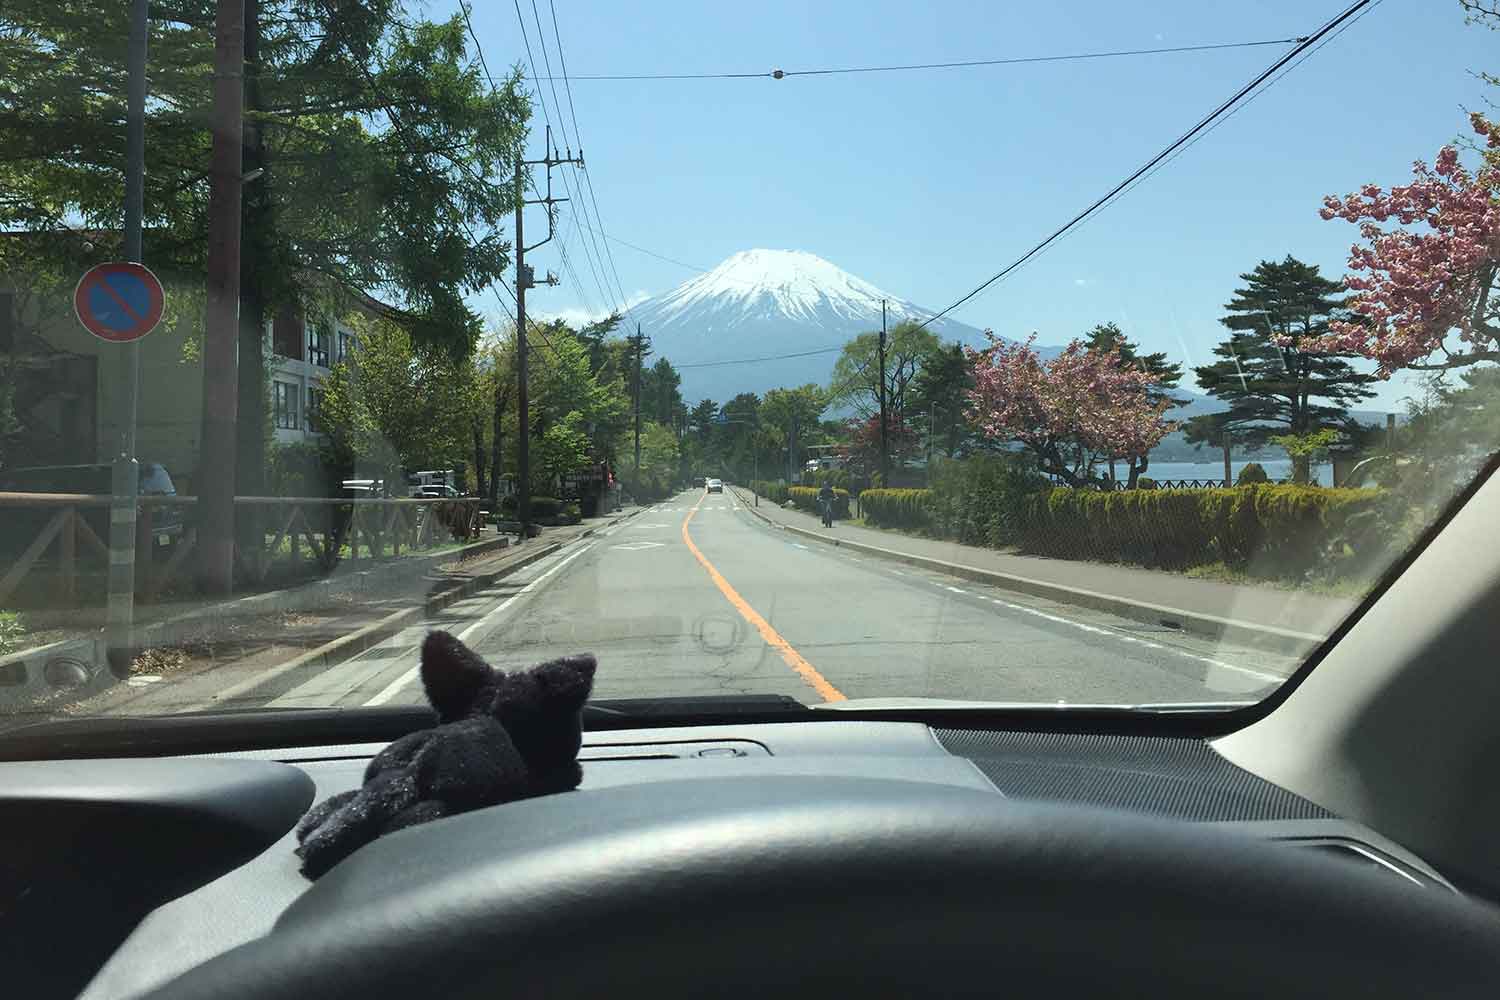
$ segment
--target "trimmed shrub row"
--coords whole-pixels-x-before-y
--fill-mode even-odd
[[[788,487],[784,483],[776,481],[754,480],[751,484],[752,491],[761,497],[778,505],[783,504],[788,498]]]
[[[1382,490],[1258,484],[1240,487],[1197,490],[1143,490],[1106,492],[1058,487],[1027,497],[1020,510],[1020,546],[1026,552],[1064,558],[1124,562],[1171,570],[1218,562],[1263,578],[1331,578],[1372,568],[1403,521],[1400,505]]]
[[[864,520],[872,526],[927,533],[933,528],[932,509],[933,491],[926,489],[867,489],[860,494],[860,507]]]

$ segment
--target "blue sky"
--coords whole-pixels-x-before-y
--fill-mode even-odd
[[[1159,150],[1285,50],[1272,47],[1020,66],[787,79],[573,82],[572,96],[603,223],[610,235],[702,268],[752,247],[806,249],[869,281],[930,308],[946,306],[1023,252]],[[1340,277],[1355,227],[1316,216],[1323,194],[1406,181],[1412,163],[1464,131],[1463,109],[1481,106],[1488,90],[1471,71],[1500,69],[1500,35],[1465,23],[1457,0],[1384,0],[1372,12],[1162,170],[1018,272],[953,314],[969,324],[1058,344],[1111,319],[1146,347],[1192,364],[1206,363],[1225,330],[1216,322],[1241,272],[1290,252]],[[1342,0],[1244,0],[1234,4],[1181,0],[1134,3],[894,2],[620,3],[554,0],[569,73],[740,72],[1011,57],[1278,38],[1307,34],[1344,6]],[[609,246],[625,296],[658,294],[696,273],[617,244]],[[513,3],[475,4],[474,23],[492,68],[526,60]],[[570,256],[582,281],[532,293],[533,310],[574,314],[603,306],[578,238],[565,223]],[[530,258],[535,267],[563,272],[555,243]],[[1372,405],[1396,409],[1408,389],[1392,382]],[[538,70],[545,75],[529,0],[521,1]],[[538,1],[555,72],[557,57],[546,0]],[[549,84],[537,83],[554,121],[559,119]],[[542,116],[537,113],[532,155],[540,155]],[[434,17],[455,9],[444,0],[430,9]],[[743,354],[743,345],[725,344],[724,357]]]

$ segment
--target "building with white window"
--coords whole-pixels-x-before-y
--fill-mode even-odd
[[[267,343],[271,350],[270,366],[272,421],[275,443],[284,444],[322,440],[322,432],[318,425],[318,414],[321,407],[322,383],[332,366],[347,360],[356,348],[357,339],[353,330],[342,322],[324,317],[305,317],[288,311],[279,316],[267,327]]]

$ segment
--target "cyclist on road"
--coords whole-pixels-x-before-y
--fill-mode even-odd
[[[824,525],[831,528],[833,521],[833,506],[836,496],[832,486],[825,481],[819,492],[818,498]]]

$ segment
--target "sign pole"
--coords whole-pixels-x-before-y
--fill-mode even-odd
[[[136,431],[139,385],[139,340],[133,340],[123,345],[121,392],[118,416],[121,432],[112,470],[112,498],[109,537],[106,646],[108,663],[115,676],[127,677],[135,653],[134,612],[136,529],[139,483]],[[132,0],[128,47],[127,118],[124,217],[124,259],[130,262],[143,263],[144,139],[148,13],[148,0]]]

